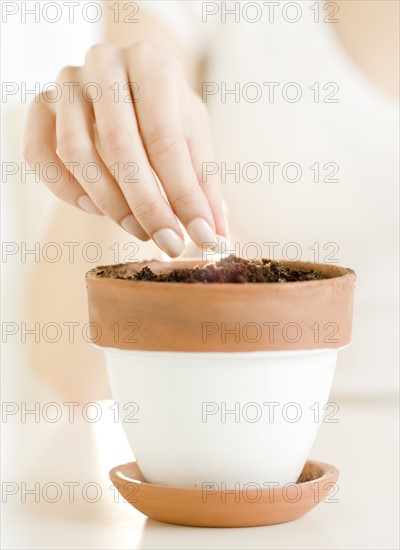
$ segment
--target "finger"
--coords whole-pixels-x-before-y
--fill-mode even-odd
[[[177,257],[185,251],[184,237],[178,222],[171,208],[161,194],[159,187],[147,158],[138,130],[133,103],[129,102],[130,90],[127,86],[129,80],[120,57],[119,51],[111,47],[98,47],[91,50],[88,57],[86,70],[88,81],[96,79],[102,91],[101,99],[93,104],[97,130],[99,138],[102,156],[107,166],[118,166],[116,178],[129,206],[146,233],[150,235],[158,246],[171,257]],[[137,167],[134,178],[130,177],[132,165]],[[110,89],[110,82],[113,82],[113,90]],[[119,91],[118,98],[115,94],[115,89]]]
[[[78,84],[82,80],[81,68],[69,67],[61,72],[59,79],[60,83],[71,82],[76,83],[72,100],[64,93],[57,107],[56,131],[58,152],[63,162],[73,166],[74,176],[100,210],[128,232],[141,240],[148,240],[149,236],[140,225],[134,216],[120,188],[96,149],[94,131],[94,117],[91,103],[85,96],[82,86]]]
[[[186,228],[191,238],[197,246],[202,247],[204,243],[218,243],[215,231],[214,219],[206,197],[199,185],[192,163],[184,133],[181,104],[181,92],[179,83],[183,81],[179,66],[175,60],[169,60],[144,44],[138,50],[136,45],[127,51],[129,76],[136,80],[138,87],[138,102],[134,104],[138,120],[140,131],[149,160],[161,183],[172,209]],[[153,71],[147,70],[150,65]]]
[[[217,234],[224,237],[228,237],[228,230],[227,223],[223,209],[223,197],[222,190],[218,174],[218,167],[214,160],[214,154],[213,139],[207,113],[204,106],[201,102],[194,101],[190,112],[194,114],[187,125],[186,138],[197,179],[209,203],[214,220]]]
[[[49,97],[40,95],[37,102],[33,103],[29,110],[24,140],[24,157],[29,166],[54,195],[65,202],[93,214],[103,215],[90,198],[82,187],[65,166],[56,152],[56,118],[53,104],[49,102]]]

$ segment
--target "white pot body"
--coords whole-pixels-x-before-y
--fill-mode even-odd
[[[232,353],[154,352],[123,350],[103,348],[114,399],[119,404],[120,416],[130,445],[143,474],[149,482],[162,484],[203,488],[205,483],[213,483],[222,489],[238,489],[255,484],[259,487],[266,487],[273,483],[281,485],[296,482],[307,459],[318,430],[329,395],[338,353],[337,349]]]

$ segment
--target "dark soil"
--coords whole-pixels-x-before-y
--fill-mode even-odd
[[[265,259],[250,261],[231,255],[226,258],[217,262],[191,268],[181,268],[162,273],[155,274],[149,267],[144,267],[138,272],[129,271],[124,269],[124,264],[113,266],[98,267],[95,271],[97,277],[106,278],[161,282],[210,283],[255,283],[308,281],[326,279],[325,275],[319,271],[298,269],[284,266],[281,262]]]

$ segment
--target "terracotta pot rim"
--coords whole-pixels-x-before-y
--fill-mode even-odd
[[[106,266],[92,269],[86,275],[86,284],[88,293],[91,342],[104,348],[167,352],[243,352],[299,350],[342,348],[351,341],[352,305],[356,274],[352,269],[334,265],[308,262],[288,262],[283,265],[306,269],[319,269],[327,278],[318,280],[276,283],[200,283],[140,281],[97,276],[98,271],[104,270]],[[167,271],[179,266],[190,267],[207,263],[197,259],[168,262],[151,261],[116,264],[122,276],[128,276],[146,266],[156,272]],[[226,331],[247,331],[227,339],[221,335]],[[293,326],[294,338],[284,332]],[[252,327],[257,331],[257,335],[246,333]]]
[[[93,268],[86,273],[86,279],[92,279],[104,281],[113,281],[113,284],[132,284],[139,285],[144,288],[148,287],[161,286],[167,288],[180,288],[182,287],[215,289],[226,288],[235,288],[239,287],[249,289],[253,287],[257,289],[265,287],[291,287],[295,286],[300,288],[306,285],[309,287],[331,284],[333,280],[340,280],[356,278],[356,273],[354,269],[332,264],[324,264],[315,262],[276,260],[286,266],[304,269],[315,269],[320,271],[333,270],[337,270],[337,275],[316,280],[304,281],[276,282],[249,282],[243,283],[197,282],[164,282],[105,277],[99,277],[96,273],[99,267]],[[110,264],[106,266],[100,266],[103,268],[128,265],[136,266],[135,271],[139,271],[141,267],[147,266],[152,263],[157,264],[162,264],[179,267],[179,264],[184,264],[191,263],[198,265],[210,263],[199,259],[184,259],[172,260],[168,262],[163,262],[156,260],[148,260],[140,262],[128,262],[124,264]]]

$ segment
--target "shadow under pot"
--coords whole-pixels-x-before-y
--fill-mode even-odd
[[[127,413],[123,425],[128,440],[144,478],[151,483],[196,488],[208,482],[222,484],[227,489],[237,489],[250,483],[283,485],[296,482],[305,464],[318,430],[329,395],[339,350],[350,343],[355,275],[353,270],[336,266],[301,262],[279,262],[285,267],[303,270],[318,270],[324,278],[309,281],[261,283],[195,283],[134,280],[135,274],[147,266],[154,274],[205,265],[199,260],[133,263],[93,269],[86,276],[92,342],[104,350],[113,397]]]

